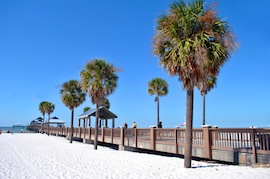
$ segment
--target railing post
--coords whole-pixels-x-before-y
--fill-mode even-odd
[[[155,151],[156,147],[155,145],[156,141],[155,132],[155,127],[151,127],[150,130],[150,137],[151,145],[151,149]]]
[[[86,134],[86,128],[84,126],[83,131],[83,143],[87,143]]]
[[[123,147],[124,145],[124,128],[122,126],[120,129],[120,139],[121,141],[120,143]]]
[[[89,133],[89,140],[91,140],[91,128],[90,126],[88,130],[90,131],[88,131]]]
[[[101,129],[102,129],[102,142],[104,142],[105,134],[105,127],[103,125]]]
[[[178,154],[178,142],[177,129],[174,129],[175,137],[175,153]]]
[[[120,141],[119,150],[124,151],[124,133],[125,131],[123,127],[121,127],[120,130]]]
[[[203,128],[203,133],[204,149],[204,157],[208,159],[212,159],[212,152],[211,139],[211,135],[209,130],[211,127],[212,126],[204,125]]]
[[[256,164],[257,162],[257,151],[255,141],[255,131],[253,130],[256,130],[252,128],[251,131],[250,135],[251,135],[252,148],[252,152],[253,164]]]
[[[113,128],[111,128],[111,142],[113,145]]]
[[[134,138],[135,148],[137,148],[137,128],[134,128]]]
[[[86,128],[84,126],[83,131],[83,138],[86,139]]]

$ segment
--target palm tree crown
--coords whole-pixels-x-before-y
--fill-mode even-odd
[[[157,32],[155,36],[153,46],[154,50],[154,54],[160,57],[160,65],[167,70],[170,75],[178,75],[180,81],[182,81],[184,89],[192,89],[205,79],[207,74],[218,75],[220,68],[230,56],[230,52],[235,49],[236,45],[234,41],[234,36],[227,23],[216,16],[217,12],[212,9],[204,9],[204,0],[197,0],[193,3],[185,4],[183,0],[178,1],[180,2],[174,2],[170,7],[169,13],[160,17],[157,22]]]
[[[157,94],[155,95],[159,96],[163,96],[167,95],[168,91],[168,85],[166,81],[160,78],[155,78],[151,80],[148,84],[148,93],[151,95]]]
[[[101,105],[103,100],[105,100],[105,96],[106,97],[112,93],[113,93],[117,86],[117,83],[118,77],[115,73],[120,70],[114,68],[112,64],[108,64],[105,60],[101,59],[95,59],[93,60],[92,60],[88,63],[87,64],[84,69],[80,74],[82,83],[82,89],[89,94],[90,97],[93,104],[96,104]]]
[[[217,80],[216,76],[208,76],[210,77],[206,77],[205,81],[204,81],[200,83],[198,88],[199,88],[200,91],[202,96],[205,95],[212,89],[216,86],[216,82]]]
[[[85,94],[82,90],[81,85],[77,80],[71,80],[62,84],[62,88],[60,90],[61,98],[63,103],[71,110],[72,110],[82,104],[85,100]]]

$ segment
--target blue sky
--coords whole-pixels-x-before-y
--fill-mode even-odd
[[[0,126],[10,126],[16,123],[27,124],[41,115],[38,108],[40,102],[46,100],[55,104],[55,110],[51,116],[56,116],[66,121],[69,127],[71,111],[61,102],[59,91],[61,84],[72,79],[80,80],[80,72],[88,61],[95,58],[102,58],[118,67],[124,69],[119,75],[118,88],[109,98],[111,105],[110,110],[117,115],[116,126],[121,126],[126,121],[130,126],[135,120],[140,128],[156,124],[156,104],[153,97],[147,94],[147,86],[149,81],[156,77],[164,78],[169,84],[169,91],[168,95],[160,99],[160,118],[163,122],[163,127],[174,127],[184,122],[186,98],[186,92],[182,90],[181,84],[176,77],[170,77],[158,64],[158,59],[153,56],[151,44],[155,31],[155,22],[158,17],[167,10],[173,0],[140,0],[136,1],[116,0],[91,1],[85,0],[76,1],[68,0],[0,0],[0,77],[1,81],[0,100]],[[260,127],[269,127],[270,123],[270,73],[269,69],[270,63],[270,21],[269,0],[262,0],[251,3],[251,1],[241,1],[227,0],[218,2],[219,16],[228,21],[236,36],[240,46],[221,70],[217,83],[217,87],[208,93],[206,100],[206,123],[223,127],[248,127],[252,125]],[[199,92],[195,89],[194,104],[194,127],[201,127],[202,99]],[[75,116],[81,114],[85,106],[94,107],[88,96],[86,100],[80,107],[75,109]]]

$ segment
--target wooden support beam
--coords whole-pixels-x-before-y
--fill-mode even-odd
[[[212,159],[212,152],[211,139],[211,135],[209,129],[210,128],[212,127],[210,126],[203,126],[203,133],[204,149],[204,157],[208,159]]]

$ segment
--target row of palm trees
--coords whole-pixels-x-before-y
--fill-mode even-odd
[[[236,49],[237,45],[235,40],[234,35],[226,21],[220,19],[217,15],[217,11],[214,6],[205,7],[204,0],[195,0],[186,4],[184,0],[179,0],[171,4],[167,13],[161,15],[157,20],[156,32],[154,36],[153,47],[153,54],[159,58],[159,63],[163,69],[167,70],[168,74],[172,76],[178,76],[178,80],[182,83],[182,89],[186,90],[186,119],[184,167],[191,168],[192,146],[193,112],[193,99],[194,89],[198,88],[203,96],[205,105],[205,96],[209,90],[215,86],[216,80],[221,68],[229,58],[232,52]],[[119,70],[112,65],[107,63],[101,59],[94,59],[87,63],[85,67],[80,74],[81,82],[74,81],[62,84],[61,94],[63,103],[72,111],[72,124],[73,122],[74,109],[85,100],[85,95],[81,95],[84,91],[89,96],[93,104],[96,104],[97,109],[101,106],[103,101],[116,89],[118,76],[116,74]],[[168,85],[164,80],[157,78],[149,82],[148,89],[148,93],[157,95],[155,99],[157,103],[157,121],[159,124],[159,97],[168,94]],[[95,137],[94,148],[97,149],[98,126],[99,110],[96,111]],[[203,117],[203,125],[205,122],[205,117]]]
[[[156,94],[155,101],[156,103],[157,101],[157,126],[160,127],[161,127],[160,115],[159,114],[160,109],[159,104],[159,97],[164,96],[166,96],[168,93],[168,84],[164,79],[160,78],[153,78],[148,84],[148,88],[147,90],[150,95],[152,95]],[[211,89],[215,87],[216,83],[216,77],[209,77],[204,81],[199,84],[199,89],[203,98],[202,123],[202,125],[205,125],[205,107],[206,95]]]
[[[60,89],[61,99],[64,105],[71,110],[71,121],[70,144],[73,140],[74,118],[74,109],[81,105],[85,100],[87,94],[88,94],[93,104],[96,104],[96,111],[95,132],[94,149],[97,150],[98,128],[99,113],[99,109],[102,105],[108,109],[110,108],[110,103],[107,97],[116,90],[118,77],[116,74],[119,70],[112,65],[108,63],[102,59],[94,59],[89,61],[81,72],[80,75],[81,79],[80,81],[76,80],[70,80],[62,84]],[[45,113],[50,115],[53,110],[47,110],[48,104],[52,104],[45,101],[40,103],[39,108],[40,111],[43,115],[43,119],[45,119]],[[89,107],[84,108],[84,113],[91,108]],[[50,119],[49,116],[48,123],[49,125]],[[53,107],[54,110],[54,104]],[[49,130],[48,133],[49,136]]]
[[[43,116],[43,120],[42,131],[43,133],[43,129],[45,120],[45,115],[47,112],[48,116],[48,126],[49,128],[50,118],[50,114],[53,113],[54,109],[55,109],[55,105],[50,102],[46,101],[42,101],[39,105],[39,111],[41,112]],[[49,136],[49,132],[48,130],[48,134]]]

